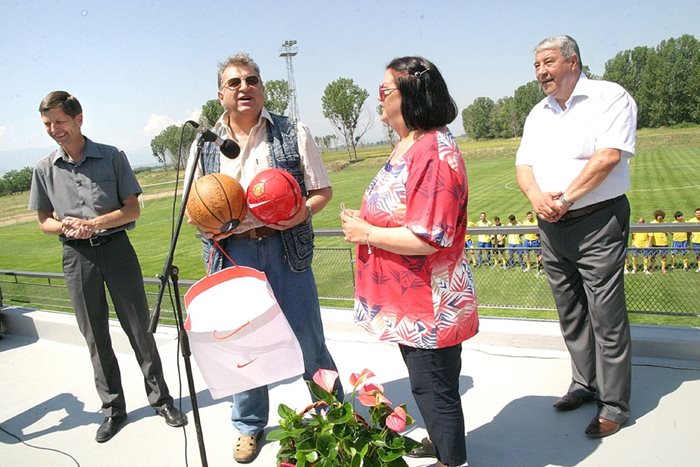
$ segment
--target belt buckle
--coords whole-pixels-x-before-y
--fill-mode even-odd
[[[91,237],[89,239],[88,238],[90,246],[94,247],[96,246],[100,246],[110,242],[111,241],[111,237],[107,236],[99,236],[95,237]]]

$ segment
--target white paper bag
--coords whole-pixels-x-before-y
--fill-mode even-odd
[[[216,399],[299,375],[304,372],[303,357],[299,344],[276,300],[264,273],[248,267],[234,266],[222,270],[200,280],[191,287],[184,296],[187,313],[185,327],[189,338],[191,350],[198,367],[212,395]]]

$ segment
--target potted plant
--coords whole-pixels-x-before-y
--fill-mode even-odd
[[[340,466],[366,467],[383,466],[408,466],[402,457],[421,443],[399,434],[414,421],[407,413],[404,405],[391,408],[391,402],[384,396],[382,385],[367,381],[375,375],[365,368],[360,374],[352,373],[350,380],[353,390],[349,401],[341,402],[333,391],[338,372],[320,369],[307,384],[316,401],[298,413],[284,404],[279,404],[278,411],[280,418],[279,427],[269,432],[266,439],[280,442],[280,448],[277,455],[278,466],[284,467],[294,465],[298,467],[309,466],[319,467]],[[355,411],[355,400],[368,407],[368,421]]]

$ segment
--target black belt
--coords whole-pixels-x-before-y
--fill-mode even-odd
[[[263,227],[254,228],[243,232],[238,234],[234,234],[230,237],[236,238],[255,239],[270,237],[275,235],[279,233],[279,231],[266,226],[261,226]]]
[[[106,235],[97,236],[86,239],[67,239],[62,242],[67,245],[76,246],[88,246],[93,247],[105,245],[115,240],[121,236],[126,235],[126,231],[122,230],[112,234]]]
[[[582,208],[568,211],[561,217],[561,220],[564,221],[573,219],[589,215],[601,210],[613,204],[622,199],[626,195],[620,195],[620,196],[606,200],[586,206]]]

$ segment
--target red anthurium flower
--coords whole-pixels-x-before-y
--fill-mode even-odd
[[[386,398],[383,394],[383,387],[379,384],[368,383],[364,385],[360,390],[357,399],[359,402],[368,407],[373,407],[379,405],[383,403],[387,404],[391,404],[391,401]]]
[[[353,387],[355,389],[363,384],[366,380],[371,378],[375,376],[371,370],[365,369],[360,373],[352,373],[350,377],[350,383]]]
[[[338,377],[338,373],[335,371],[324,369],[320,369],[313,375],[313,381],[326,391],[332,394],[335,382]]]
[[[404,430],[406,426],[406,418],[407,414],[403,407],[400,406],[395,408],[393,412],[387,417],[386,422],[386,426],[391,430],[398,433]]]

